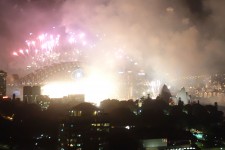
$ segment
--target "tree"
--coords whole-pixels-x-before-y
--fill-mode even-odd
[[[120,107],[120,103],[119,100],[111,99],[113,100],[108,99],[103,101],[102,101],[100,105],[101,108],[107,113],[109,113],[115,109]]]
[[[117,108],[110,112],[109,115],[111,119],[112,123],[112,124],[125,126],[127,125],[131,125],[135,123],[135,115],[129,108],[125,108],[121,107],[122,108]]]
[[[161,91],[160,96],[162,99],[168,103],[169,103],[169,101],[172,96],[169,89],[168,88],[165,84],[164,84]]]

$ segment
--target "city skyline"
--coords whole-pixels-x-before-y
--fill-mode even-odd
[[[170,150],[179,149],[225,149],[225,70],[224,66],[225,62],[224,9],[225,1],[207,0],[0,0],[0,149],[11,150],[37,150],[118,150],[123,149],[136,150],[165,149]]]

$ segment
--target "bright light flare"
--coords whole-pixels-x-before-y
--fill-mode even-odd
[[[78,80],[80,81],[66,82],[56,82],[50,83],[42,87],[42,93],[43,95],[47,95],[51,98],[60,98],[73,94],[84,94],[85,96],[85,101],[90,102],[96,103],[98,106],[100,102],[101,101],[108,98],[115,97],[116,82],[114,81],[109,77],[96,73],[84,79]]]
[[[13,52],[14,57],[15,56],[18,56],[18,53],[17,52]]]
[[[70,37],[68,41],[69,41],[70,44],[76,43],[76,41],[74,37]]]
[[[24,54],[24,51],[21,49],[18,51],[22,54]]]
[[[40,41],[40,42],[44,41],[44,40],[46,36],[45,34],[42,34],[38,36],[38,38]]]
[[[83,39],[85,37],[85,33],[80,33],[79,36],[80,39]]]
[[[161,81],[159,80],[154,80],[150,82],[150,90],[152,98],[156,98],[159,94],[160,93]]]

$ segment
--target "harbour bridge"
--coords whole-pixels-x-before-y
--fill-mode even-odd
[[[16,84],[18,86],[42,86],[52,81],[73,81],[80,77],[81,74],[85,77],[88,73],[86,72],[86,68],[89,67],[87,63],[75,61],[70,61],[72,62],[63,62],[51,64],[51,65],[40,68],[26,75],[18,80]],[[124,95],[121,97],[130,98],[128,99],[133,98],[141,97],[143,92],[147,93],[147,91],[149,88],[149,81],[147,76],[143,71],[143,69],[141,73],[137,68],[129,68],[129,70],[125,70],[118,72],[114,72],[114,77],[117,78],[118,83],[117,84],[119,91],[118,95]]]
[[[81,67],[80,64],[80,62],[74,61],[72,62],[65,62],[57,63],[47,66],[41,68],[34,71],[19,79],[18,84],[20,84],[24,86],[27,85],[42,85],[46,84],[47,81],[49,81],[49,79],[53,78],[60,74],[69,79],[71,75],[72,72],[77,69]]]

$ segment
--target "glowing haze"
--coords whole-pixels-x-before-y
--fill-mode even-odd
[[[132,54],[142,59],[145,66],[150,73],[154,72],[158,74],[170,73],[180,75],[192,73],[200,73],[208,71],[217,71],[224,68],[220,65],[224,64],[225,53],[223,52],[224,46],[224,35],[220,32],[225,30],[223,28],[225,22],[221,21],[225,14],[223,9],[224,1],[216,2],[212,0],[144,0],[140,1],[134,0],[87,0],[83,1],[75,0],[67,0],[62,7],[63,17],[63,25],[65,25],[67,30],[73,29],[75,27],[80,27],[87,29],[91,32],[99,33],[100,32],[106,34],[107,39],[107,43],[103,43],[102,49],[109,49],[118,45],[125,48],[127,52]]]
[[[108,51],[114,51],[121,49],[131,56],[135,57],[140,67],[156,79],[165,75],[175,75],[202,74],[210,72],[215,72],[224,71],[225,55],[224,50],[225,46],[224,25],[225,27],[224,14],[224,9],[225,1],[205,0],[144,0],[140,1],[134,0],[51,0],[2,0],[0,3],[0,41],[1,49],[0,60],[1,58],[0,68],[7,70],[13,73],[17,73],[18,69],[23,62],[17,63],[13,60],[12,51],[14,55],[21,53],[26,53],[26,51],[17,50],[26,39],[27,34],[32,33],[42,33],[55,26],[61,28],[64,32],[68,33],[75,30],[85,31],[88,35],[103,35],[104,39],[98,41],[98,51],[92,51],[92,55],[88,58],[90,62],[93,62],[93,67],[100,68],[103,72],[107,72],[118,63],[108,57],[104,57],[103,52],[106,56]],[[110,82],[103,86],[112,86]],[[69,40],[73,44],[73,38]]]
[[[139,1],[133,0],[87,0],[83,1],[79,0],[52,0],[48,1],[42,0],[2,0],[0,5],[1,9],[1,28],[0,32],[1,58],[2,62],[0,67],[6,70],[18,69],[18,64],[13,63],[9,54],[12,49],[18,48],[21,42],[25,40],[25,35],[31,32],[40,33],[53,26],[63,26],[67,32],[78,28],[93,34],[105,34],[107,39],[101,44],[102,50],[109,49],[116,47],[122,47],[128,52],[143,60],[143,63],[150,73],[158,74],[171,73],[176,74],[197,73],[222,70],[224,62],[225,55],[223,51],[224,47],[224,11],[223,7],[225,3],[224,1],[206,0],[146,0]]]
[[[84,94],[85,96],[85,101],[87,101],[99,104],[101,100],[115,97],[116,88],[115,81],[112,81],[112,78],[108,78],[108,76],[102,75],[105,73],[95,72],[82,79],[77,81],[69,82],[53,82],[46,85],[42,87],[42,94],[45,95],[49,95],[50,98],[61,98],[68,95],[75,94]]]

